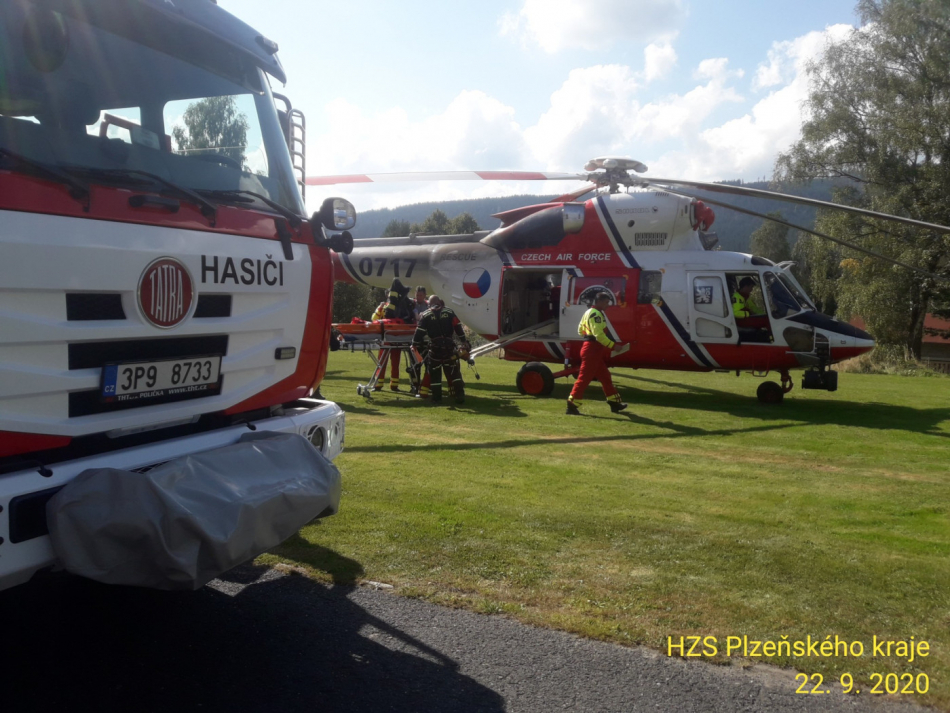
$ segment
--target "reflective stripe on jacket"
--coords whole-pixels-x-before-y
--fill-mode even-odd
[[[578,327],[578,334],[583,337],[593,337],[599,343],[608,348],[612,348],[615,343],[607,334],[606,329],[606,319],[604,314],[599,310],[592,306],[583,316]]]
[[[738,291],[733,293],[732,298],[732,305],[734,316],[737,318],[744,318],[752,316],[753,312],[748,303],[748,300]]]

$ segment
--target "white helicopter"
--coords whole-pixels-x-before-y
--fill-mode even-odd
[[[682,189],[697,188],[720,194],[744,195],[840,210],[950,234],[947,227],[818,200],[738,186],[671,179],[633,177],[629,172],[644,173],[648,168],[634,159],[605,157],[588,161],[583,174],[504,171],[350,175],[307,178],[308,185],[418,180],[585,180],[592,185],[549,202],[499,213],[500,227],[467,235],[411,235],[403,237],[356,239],[351,254],[336,254],[336,279],[385,288],[396,278],[440,295],[464,323],[490,343],[471,352],[474,357],[503,346],[506,360],[526,362],[515,379],[521,394],[550,395],[556,378],[578,373],[580,348],[576,328],[596,292],[607,291],[614,297],[606,312],[609,328],[619,345],[607,362],[610,367],[696,371],[750,372],[761,378],[775,371],[782,382],[764,381],[756,391],[760,402],[779,403],[793,387],[790,370],[804,369],[802,389],[837,390],[836,363],[872,350],[875,342],[869,333],[819,312],[791,271],[792,263],[775,264],[766,258],[715,249],[719,238],[710,231],[716,216],[707,203],[772,220],[777,219],[714,199],[699,200]],[[735,317],[731,298],[745,278],[753,280],[764,314],[756,317]],[[927,272],[807,228],[780,220],[776,221],[919,272]],[[597,193],[583,203],[578,200],[592,190]]]

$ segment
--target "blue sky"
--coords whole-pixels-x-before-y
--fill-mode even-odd
[[[278,42],[289,83],[281,89],[307,116],[309,174],[444,170],[503,170],[580,171],[588,158],[605,155],[631,156],[649,165],[649,175],[712,180],[770,176],[775,155],[796,139],[807,85],[804,62],[819,55],[828,40],[842,38],[857,21],[854,0],[487,0],[475,3],[420,0],[325,2],[317,0],[218,0],[220,5]],[[330,192],[349,198],[362,210],[427,200],[526,192],[555,192],[569,185],[439,183],[334,187]],[[313,209],[325,193],[311,188],[307,198]]]

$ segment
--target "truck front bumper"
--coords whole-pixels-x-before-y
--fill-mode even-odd
[[[46,477],[41,475],[38,468],[29,468],[0,476],[0,590],[26,582],[38,571],[56,565],[56,559],[48,533],[46,514],[46,503],[78,474],[90,469],[109,468],[142,472],[178,458],[232,445],[251,430],[298,434],[306,438],[331,462],[344,449],[345,415],[336,403],[304,398],[286,410],[283,415],[221,429],[58,463],[49,467],[53,474]]]

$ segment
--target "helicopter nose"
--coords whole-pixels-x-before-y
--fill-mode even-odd
[[[836,362],[852,358],[871,351],[875,345],[875,340],[868,332],[847,324],[848,329],[844,329],[828,335],[831,348],[832,360]]]

